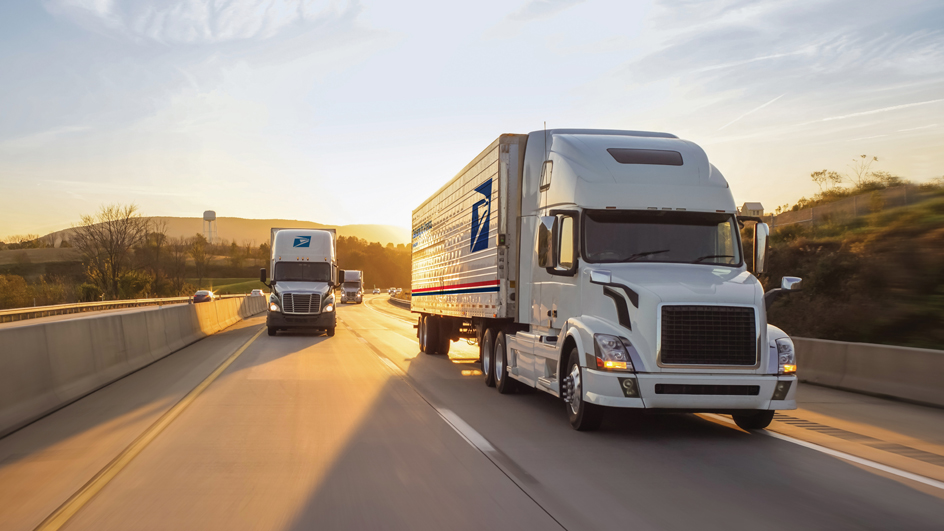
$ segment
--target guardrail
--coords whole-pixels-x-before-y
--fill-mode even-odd
[[[114,309],[148,306],[161,306],[167,304],[176,304],[189,303],[192,297],[169,297],[170,298],[134,299],[55,305],[41,306],[26,308],[19,308],[0,310],[0,323],[4,323],[57,315]],[[218,299],[245,297],[242,293],[235,295],[219,295]]]
[[[406,300],[398,299],[389,296],[388,301],[391,303],[399,307],[407,309],[411,309],[411,302]]]

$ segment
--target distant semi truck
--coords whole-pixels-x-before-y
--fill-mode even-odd
[[[341,302],[347,302],[360,304],[363,300],[363,284],[364,280],[362,271],[354,270],[344,270],[342,289]]]
[[[765,294],[741,252],[740,226],[746,221],[754,222],[753,272],[764,272],[767,256],[768,227],[757,218],[739,218],[730,187],[699,146],[670,134],[628,131],[558,130],[502,135],[412,213],[412,311],[418,314],[419,349],[430,354],[447,354],[452,340],[477,339],[484,382],[505,394],[525,385],[561,397],[573,428],[580,430],[595,429],[609,407],[727,413],[744,429],[761,429],[770,423],[776,410],[796,409],[796,363],[793,341],[781,330],[767,323],[767,306],[776,296],[800,288],[800,279],[785,276],[780,287]]]
[[[313,230],[309,229],[283,229],[273,228],[270,236],[271,262],[271,281],[266,283],[266,268],[260,270],[260,280],[271,288],[266,323],[269,336],[274,336],[279,330],[302,329],[324,330],[329,337],[335,334],[336,318],[334,289],[339,285],[340,273],[337,266],[336,251],[336,235],[334,229]]]

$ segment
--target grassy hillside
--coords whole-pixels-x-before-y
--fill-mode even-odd
[[[246,241],[253,241],[258,245],[269,241],[270,227],[295,228],[336,228],[339,236],[354,237],[383,244],[392,243],[397,244],[410,242],[410,232],[405,226],[409,224],[409,218],[404,218],[404,227],[389,225],[352,225],[338,226],[326,225],[307,221],[276,219],[248,219],[232,217],[218,217],[217,222],[219,238],[241,244]],[[150,217],[156,222],[163,222],[167,224],[168,236],[172,238],[181,237],[189,237],[202,232],[203,218],[163,217]],[[50,234],[54,239],[69,238],[70,228]]]
[[[770,272],[761,278],[766,286],[775,287],[783,275],[795,275],[804,278],[804,291],[782,298],[771,309],[769,320],[794,335],[827,339],[944,349],[944,189],[923,202],[884,211],[846,222],[806,227],[798,225],[778,230],[773,236]]]

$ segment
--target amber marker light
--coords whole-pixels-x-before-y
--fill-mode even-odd
[[[783,366],[783,373],[785,374],[789,374],[796,373],[797,367],[796,365],[790,364],[786,364],[784,365]]]
[[[461,373],[464,376],[479,376],[483,373],[479,370],[472,369],[474,370],[462,370]]]
[[[625,370],[626,368],[626,362],[618,361],[612,361],[608,360],[604,362],[604,368],[608,369],[612,369]]]

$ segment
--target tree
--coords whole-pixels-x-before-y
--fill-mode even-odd
[[[186,270],[187,260],[190,248],[190,243],[183,237],[179,237],[171,240],[168,249],[168,262],[167,273],[172,285],[173,290],[175,294],[181,295],[184,286]]]
[[[843,179],[841,175],[837,172],[824,169],[820,171],[810,173],[811,180],[819,186],[821,193],[835,186],[840,185]]]
[[[879,162],[878,158],[874,156],[870,158],[864,154],[856,158],[852,159],[852,162],[849,166],[852,172],[848,179],[856,188],[863,188],[870,182],[874,180],[871,168],[873,162]]]
[[[148,222],[140,214],[137,207],[133,204],[125,206],[116,204],[101,207],[97,214],[82,216],[80,224],[74,226],[73,244],[82,254],[87,265],[89,280],[100,287],[108,298],[117,298],[121,295],[120,283],[123,275],[132,270],[133,249],[141,243],[147,232]]]
[[[189,255],[194,261],[197,276],[199,280],[198,284],[202,286],[203,280],[206,274],[207,267],[209,260],[209,252],[208,254],[209,243],[205,237],[200,234],[196,234],[191,240],[189,251]]]
[[[149,224],[141,246],[138,251],[140,258],[139,262],[143,264],[144,269],[149,273],[153,280],[152,287],[155,292],[159,294],[163,292],[164,288],[166,273],[164,270],[164,265],[167,243],[167,224],[162,219]]]
[[[229,253],[229,257],[231,265],[235,268],[239,268],[242,266],[244,258],[242,248],[234,241],[230,244]]]

